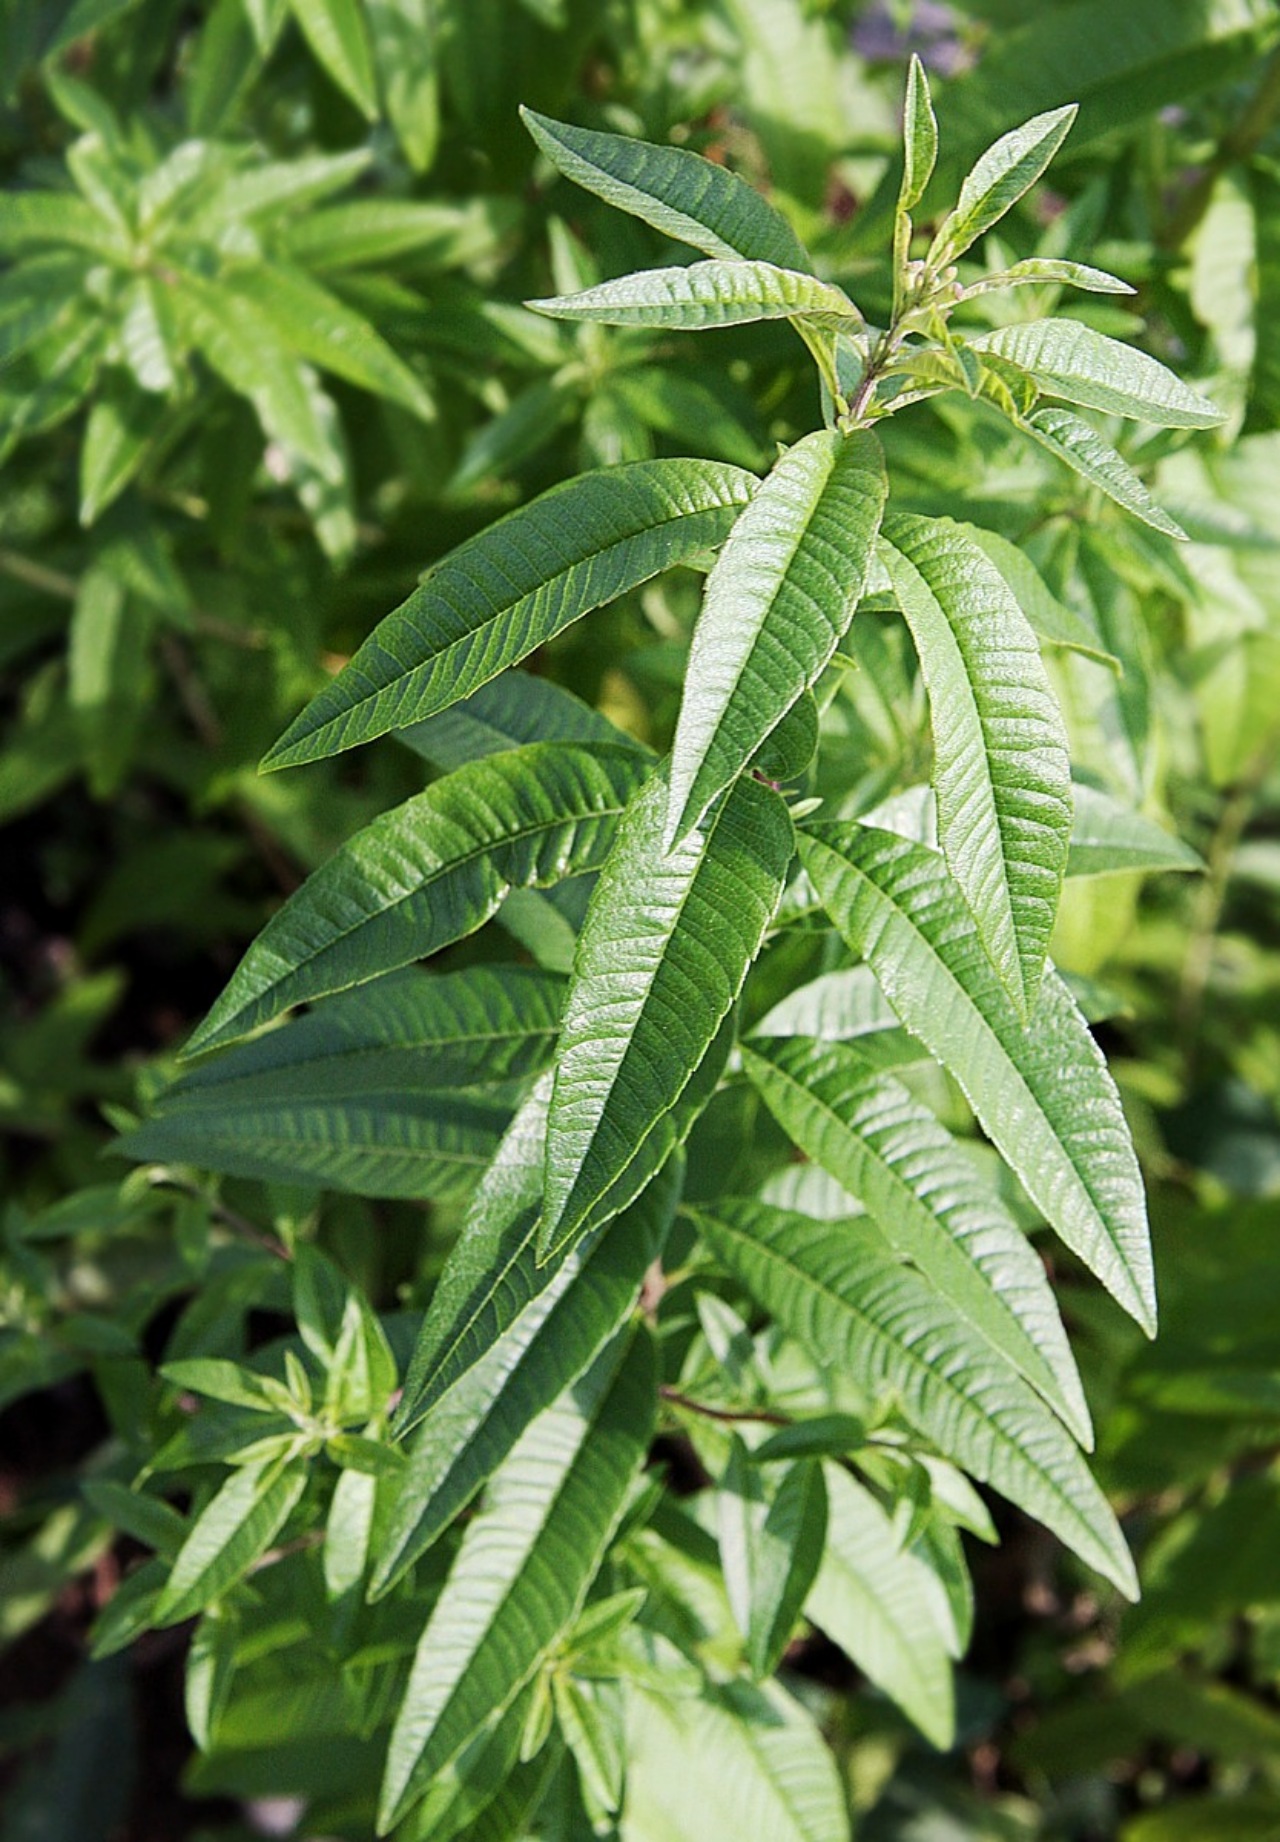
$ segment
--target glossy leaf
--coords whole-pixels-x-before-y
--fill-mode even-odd
[[[1073,104],[1038,115],[998,139],[979,159],[964,181],[956,208],[942,225],[926,260],[939,268],[956,259],[998,222],[1044,172],[1071,128],[1077,111]]]
[[[304,709],[263,763],[274,768],[314,760],[424,719],[466,696],[585,614],[662,571],[721,543],[756,487],[754,476],[719,463],[663,460],[622,466],[565,483],[498,521],[441,560],[407,602],[382,621],[340,675]]]
[[[971,340],[977,350],[989,351],[1027,371],[1048,394],[1082,406],[1167,427],[1208,428],[1222,422],[1224,413],[1149,355],[1106,336],[1075,320],[1046,319],[1005,326]]]
[[[1149,1334],[1155,1326],[1154,1281],[1142,1181],[1118,1095],[1101,1053],[1063,983],[1047,969],[1033,1026],[1027,1029],[982,948],[975,923],[939,854],[872,827],[821,826],[800,841],[801,859],[839,931],[867,959],[900,1018],[956,1078],[986,1131],[1053,1227]]]
[[[569,295],[528,300],[526,306],[551,317],[624,326],[692,330],[729,326],[761,320],[796,318],[824,328],[852,331],[861,326],[861,315],[843,291],[808,274],[762,262],[712,259],[687,265],[646,270]]]
[[[668,854],[661,845],[668,791],[665,772],[653,776],[632,802],[587,911],[566,1004],[548,1123],[544,1212],[539,1245],[543,1257],[584,1231],[604,1197],[615,1207],[631,1198],[614,1187],[677,1102],[729,1015],[777,906],[794,846],[790,819],[779,797],[759,782],[740,779],[701,829]]]
[[[1070,764],[1065,728],[1032,631],[1007,585],[981,549],[950,521],[896,515],[886,526],[883,556],[918,652],[930,702],[939,839],[952,873],[963,890],[993,962],[1024,1015],[1033,1012],[1058,903],[1071,828]]]
[[[470,764],[373,821],[330,858],[274,916],[249,950],[225,992],[189,1044],[188,1053],[216,1046],[273,1018],[292,1005],[342,990],[436,952],[489,920],[511,887],[544,886],[600,865],[643,766],[630,750],[541,743]]]
[[[824,429],[806,436],[782,457],[731,531],[709,578],[686,669],[685,690],[673,748],[666,842],[680,839],[703,818],[714,799],[741,772],[823,670],[848,627],[863,589],[887,490],[883,457],[877,438],[865,432],[848,437]]]
[[[1177,522],[1154,501],[1141,479],[1108,442],[1082,419],[1063,409],[1047,408],[1032,413],[1022,425],[1041,446],[1112,501],[1154,529],[1183,542],[1187,534]]]
[[[823,1366],[847,1374],[873,1398],[889,1393],[907,1419],[946,1456],[1037,1518],[1129,1597],[1136,1597],[1136,1575],[1119,1527],[1068,1432],[1033,1393],[961,1318],[916,1275],[884,1254],[876,1232],[849,1222],[826,1224],[760,1203],[732,1201],[689,1213],[711,1252],[763,1308]]]

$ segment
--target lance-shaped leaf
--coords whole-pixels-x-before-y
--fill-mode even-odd
[[[1041,659],[1036,637],[1003,577],[979,547],[952,521],[897,515],[886,526],[883,558],[915,642],[930,700],[939,839],[953,874],[963,890],[994,964],[1024,1015],[1033,1010],[1057,909],[1072,825],[1070,765],[1065,727]]]
[[[1074,104],[1039,114],[999,139],[980,156],[962,186],[957,206],[941,226],[926,258],[932,267],[942,267],[956,259],[996,223],[1045,171],[1068,133],[1078,111]]]
[[[525,1201],[508,1212],[521,1193],[510,1194],[500,1215],[474,1202],[435,1296],[414,1359],[414,1393],[406,1393],[397,1417],[402,1428],[422,1423],[381,1543],[374,1593],[387,1590],[438,1536],[504,1459],[530,1422],[581,1374],[633,1311],[646,1270],[660,1252],[679,1197],[682,1172],[676,1159],[615,1222],[577,1244],[561,1261],[540,1267],[536,1263],[535,1232],[541,1173],[541,1139],[537,1140],[538,1164],[520,1166]],[[435,1352],[434,1370],[420,1359]],[[528,1132],[528,1115],[518,1129]]]
[[[1186,541],[1186,532],[1152,497],[1144,483],[1123,458],[1090,424],[1066,410],[1047,407],[1032,414],[1020,425],[1043,448],[1118,505],[1158,531],[1177,540]]]
[[[1115,1084],[1075,1002],[1055,972],[1047,968],[1034,1021],[1026,1027],[983,948],[975,923],[941,855],[886,832],[855,826],[817,826],[800,844],[802,860],[840,934],[869,962],[900,1018],[958,1080],[981,1123],[1048,1221],[1146,1331],[1153,1333],[1157,1311],[1142,1179]]]
[[[903,1415],[945,1455],[1049,1527],[1084,1560],[1114,1582],[1127,1596],[1136,1597],[1136,1575],[1115,1518],[1065,1427],[957,1313],[916,1274],[887,1255],[877,1233],[854,1222],[824,1223],[761,1203],[730,1201],[690,1214],[710,1250],[756,1301],[823,1366],[846,1373],[873,1398],[890,1392]]]
[[[818,326],[849,332],[861,328],[862,315],[841,289],[805,273],[762,262],[710,259],[687,265],[646,270],[569,295],[528,300],[526,306],[552,317],[634,327],[698,330],[764,320],[798,318]]]
[[[984,552],[1011,589],[1019,606],[1041,641],[1082,653],[1106,665],[1118,674],[1123,670],[1119,660],[1105,648],[1101,635],[1085,616],[1053,595],[1037,569],[1022,549],[997,533],[978,526],[967,525],[962,528]]]
[[[826,1533],[827,1505],[821,1467],[807,1458],[787,1466],[779,1478],[768,1477],[753,1463],[742,1440],[734,1434],[729,1460],[717,1496],[719,1540],[725,1583],[734,1617],[745,1639],[747,1663],[757,1681],[773,1673],[792,1633],[821,1562]]]
[[[1072,403],[1162,426],[1196,428],[1213,427],[1224,420],[1223,411],[1186,385],[1164,365],[1147,354],[1104,335],[1078,321],[1049,319],[1009,325],[972,339],[973,348],[991,352],[1030,373],[1046,392]]]
[[[746,1071],[772,1112],[797,1145],[863,1203],[897,1251],[910,1257],[943,1296],[1045,1397],[1086,1447],[1092,1443],[1090,1420],[1079,1377],[1043,1265],[1004,1205],[934,1115],[895,1077],[874,1070],[854,1044],[821,1042],[801,1037],[756,1039],[741,1048]]]
[[[372,822],[322,865],[266,925],[188,1048],[207,1049],[268,1021],[290,1006],[356,985],[429,954],[473,931],[492,916],[511,888],[542,887],[600,866],[621,814],[645,767],[632,750],[581,745],[538,744],[471,763]]]
[[[711,573],[692,642],[672,757],[668,842],[681,837],[702,819],[712,801],[744,768],[826,666],[849,625],[863,590],[888,487],[879,440],[865,431],[848,437],[823,429],[806,436],[782,457],[735,525]]]
[[[826,1552],[805,1608],[809,1617],[893,1700],[935,1746],[946,1748],[954,1738],[955,1714],[951,1660],[933,1609],[934,1584],[922,1562],[902,1548],[890,1517],[864,1485],[834,1464],[825,1470],[829,1507]]]
[[[628,810],[584,921],[565,1011],[548,1123],[544,1212],[539,1251],[544,1258],[584,1229],[605,1197],[614,1208],[631,1199],[616,1187],[648,1139],[663,1125],[728,1018],[779,902],[795,842],[784,802],[761,782],[739,780],[703,826],[668,854],[661,839],[668,789],[666,772],[652,776]]]
[[[572,693],[552,681],[514,669],[500,675],[448,709],[397,733],[397,740],[447,772],[483,756],[539,741],[610,742],[648,754],[646,747]]]
[[[904,167],[898,199],[898,211],[909,212],[918,204],[928,184],[937,159],[938,132],[926,73],[918,55],[912,54],[909,64],[904,109]]]
[[[1016,262],[1007,269],[981,278],[965,287],[963,297],[968,298],[1018,285],[1068,284],[1089,292],[1112,294],[1132,294],[1137,291],[1129,284],[1107,272],[1074,261],[1051,258],[1035,257]]]
[[[760,260],[790,269],[807,270],[810,258],[786,220],[751,186],[731,172],[689,151],[568,125],[522,107],[521,118],[543,152],[566,177],[616,207],[642,219],[670,237],[691,244],[711,256]]]
[[[277,767],[318,759],[420,721],[471,693],[587,613],[666,569],[718,546],[757,486],[753,475],[723,463],[661,459],[611,468],[559,485],[462,544],[437,564],[414,594],[380,623],[336,679],[308,705],[269,753],[263,765]]]
[[[609,1345],[577,1383],[532,1422],[494,1478],[483,1508],[466,1531],[459,1554],[421,1638],[393,1730],[380,1802],[379,1829],[389,1829],[496,1714],[510,1704],[573,1624],[619,1520],[632,1481],[644,1459],[655,1419],[656,1377],[652,1342],[642,1331],[624,1357],[620,1345]]]
[[[1173,834],[1109,796],[1092,787],[1080,785],[1075,788],[1076,811],[1067,871],[1070,876],[1091,876],[1130,871],[1202,871],[1206,866],[1198,854]]]
[[[173,1563],[172,1571],[151,1617],[155,1624],[171,1625],[195,1616],[232,1587],[272,1543],[303,1493],[308,1477],[304,1465],[265,1461],[237,1467],[196,1519]]]

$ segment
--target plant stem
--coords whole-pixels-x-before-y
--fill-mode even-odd
[[[733,1409],[723,1409],[692,1399],[673,1387],[664,1384],[659,1390],[660,1398],[672,1405],[716,1421],[729,1423],[750,1422],[785,1427],[792,1425],[793,1421],[785,1415],[765,1410]]]

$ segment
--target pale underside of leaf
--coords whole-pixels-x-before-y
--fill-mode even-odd
[[[862,316],[841,289],[804,273],[756,261],[709,260],[643,271],[569,295],[530,300],[525,305],[547,316],[622,326],[696,330],[774,319],[801,319],[813,325],[849,332],[861,328]]]
[[[686,669],[685,690],[673,748],[667,843],[681,837],[702,819],[712,801],[745,766],[827,664],[848,627],[861,595],[887,489],[883,457],[877,438],[865,432],[848,437],[824,429],[806,436],[781,458],[733,529],[709,578]]]
[[[939,838],[948,862],[969,903],[991,959],[1024,1015],[1033,1010],[1057,909],[1071,829],[1071,785],[1067,734],[1033,632],[1004,579],[980,548],[953,522],[898,515],[886,524],[884,558],[919,654],[931,708]]]

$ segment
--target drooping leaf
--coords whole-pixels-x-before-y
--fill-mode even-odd
[[[728,1596],[745,1643],[748,1664],[757,1681],[772,1674],[790,1638],[821,1561],[827,1526],[826,1497],[821,1466],[805,1458],[788,1465],[779,1478],[767,1481],[739,1437],[735,1436],[718,1493],[719,1544]]]
[[[963,183],[956,207],[940,228],[926,260],[939,268],[955,260],[1000,220],[1046,169],[1069,131],[1077,113],[1074,103],[1036,116],[1001,137],[983,153]]]
[[[853,1043],[822,1043],[798,1036],[778,1039],[754,1038],[740,1049],[748,1075],[793,1141],[866,1206],[896,1250],[912,1259],[934,1286],[1050,1403],[1086,1446],[1092,1443],[1089,1417],[1076,1367],[1042,1263],[998,1197],[931,1112],[891,1075],[875,1071]]]
[[[624,806],[644,771],[632,750],[584,745],[538,744],[471,763],[373,821],[331,857],[275,915],[247,952],[227,989],[190,1042],[188,1052],[211,1048],[274,1018],[291,1005],[339,991],[433,953],[489,920],[511,887],[544,886],[601,864]]]
[[[1028,1387],[918,1275],[885,1255],[878,1234],[853,1222],[823,1223],[760,1203],[726,1200],[713,1209],[688,1211],[709,1249],[761,1306],[822,1365],[847,1374],[873,1397],[889,1391],[903,1415],[946,1456],[1041,1521],[1129,1597],[1136,1597],[1136,1573],[1116,1521],[1068,1432]]]
[[[981,549],[950,521],[895,515],[886,527],[883,557],[917,648],[930,700],[939,839],[953,874],[964,891],[991,959],[1024,1015],[1033,1011],[1056,913],[1071,828],[1071,780],[1066,731],[1032,631],[1006,583]]]
[[[522,107],[522,119],[544,153],[565,176],[620,209],[635,215],[669,236],[693,245],[711,256],[762,261],[793,270],[807,271],[810,259],[787,221],[764,200],[757,190],[726,169],[688,151],[564,124]]]
[[[378,626],[339,676],[305,709],[268,754],[264,765],[278,767],[314,760],[422,720],[473,692],[584,614],[672,566],[720,543],[756,487],[754,476],[721,463],[664,460],[620,466],[559,485],[463,544],[435,566],[421,587]]]
[[[709,577],[687,664],[684,696],[673,748],[667,842],[684,837],[704,816],[713,800],[744,768],[826,666],[849,624],[863,589],[887,490],[883,456],[877,439],[866,431],[848,437],[824,429],[806,436],[782,457],[735,525]]]
[[[436,1776],[513,1701],[576,1618],[621,1514],[630,1485],[646,1454],[655,1415],[656,1379],[652,1342],[642,1331],[624,1354],[625,1344],[609,1345],[580,1380],[532,1422],[495,1475],[480,1513],[468,1527],[459,1554],[424,1630],[392,1733],[380,1803],[380,1828],[389,1828],[418,1800]]]
[[[1011,324],[972,338],[973,347],[1011,362],[1031,374],[1047,393],[1075,404],[1167,427],[1206,428],[1218,425],[1224,413],[1148,354],[1103,335],[1079,321],[1051,319]]]
[[[1177,522],[1157,504],[1138,475],[1090,424],[1066,410],[1047,408],[1032,413],[1021,426],[1047,451],[1125,510],[1153,528],[1176,540],[1185,541],[1187,534]]]
[[[1109,1071],[1070,995],[1053,970],[1046,970],[1034,1023],[1027,1028],[987,958],[972,917],[938,853],[874,828],[821,825],[800,840],[801,858],[839,932],[867,959],[900,1018],[958,1080],[982,1124],[1047,1219],[1145,1330],[1155,1330],[1155,1296],[1144,1192],[1124,1115]]]
[[[551,317],[624,326],[694,330],[772,319],[796,318],[821,327],[852,332],[861,326],[861,315],[842,290],[805,273],[760,262],[710,259],[685,266],[673,266],[643,271],[568,295],[528,300],[526,306]]]
[[[701,828],[668,854],[661,845],[668,789],[666,772],[657,773],[633,800],[597,886],[583,927],[566,1005],[548,1124],[544,1210],[539,1247],[543,1258],[584,1230],[604,1198],[614,1207],[631,1198],[613,1187],[677,1102],[730,1013],[776,908],[795,843],[783,800],[758,781],[739,780]]]

